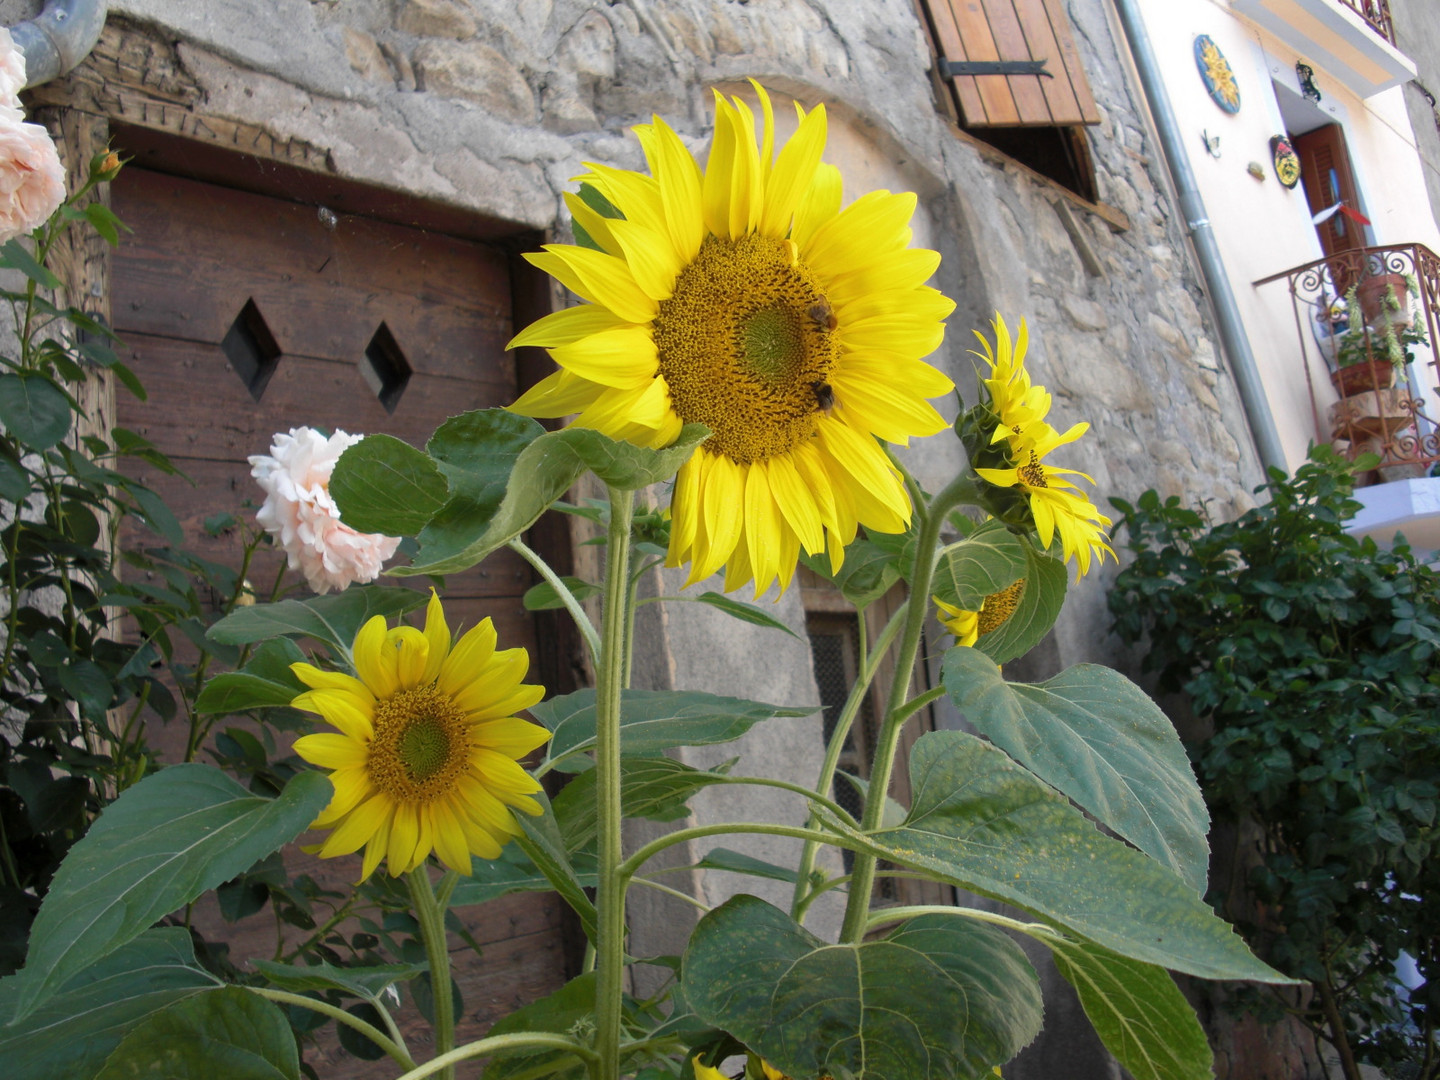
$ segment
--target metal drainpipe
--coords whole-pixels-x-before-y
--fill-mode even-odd
[[[42,12],[33,19],[22,22],[9,29],[13,39],[26,61],[27,87],[37,86],[69,72],[87,56],[98,40],[106,20],[107,0],[48,0]]]
[[[1183,215],[1216,315],[1221,344],[1229,360],[1255,447],[1264,466],[1288,470],[1280,440],[1215,237],[1179,134],[1178,126],[1135,0],[1113,0],[1141,80]]]

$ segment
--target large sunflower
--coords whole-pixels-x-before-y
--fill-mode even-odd
[[[362,881],[386,858],[390,875],[401,875],[420,865],[433,850],[450,869],[469,874],[472,854],[496,859],[504,843],[520,832],[512,810],[538,815],[542,809],[530,795],[541,787],[516,761],[549,739],[548,730],[512,716],[542,699],[544,688],[522,683],[530,661],[524,649],[496,651],[496,632],[488,617],[453,644],[440,602],[432,591],[423,632],[409,626],[387,629],[383,616],[371,618],[358,633],[352,648],[356,677],[297,662],[291,668],[310,689],[293,700],[294,707],[319,714],[339,732],[306,735],[295,742],[295,752],[311,763],[329,769],[335,796],[311,827],[334,830],[318,849],[322,858],[350,854],[365,845]]]
[[[757,85],[764,118],[760,147],[755,116],[744,102],[718,95],[715,135],[704,171],[662,119],[636,127],[651,175],[593,165],[579,180],[604,199],[566,196],[577,227],[596,247],[553,245],[527,257],[588,303],[541,318],[510,344],[547,346],[561,368],[511,406],[516,412],[547,419],[579,413],[575,423],[651,448],[669,444],[685,422],[704,423],[713,433],[675,478],[668,565],[691,564],[691,583],[725,568],[727,591],[754,579],[757,595],[777,579],[787,587],[801,547],[813,555],[826,551],[837,570],[859,523],[882,532],[903,532],[912,511],[905,487],[876,438],[901,445],[947,426],[926,399],[950,392],[951,380],[921,360],[940,344],[952,302],[924,283],[938,267],[938,253],[908,247],[915,195],[876,190],[843,207],[839,172],[820,160],[826,140],[826,110],[798,111],[798,130],[775,156],[771,101]]]

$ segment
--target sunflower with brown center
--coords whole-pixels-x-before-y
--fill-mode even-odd
[[[704,171],[663,119],[636,128],[651,175],[593,165],[581,179],[621,216],[605,216],[577,195],[566,196],[576,226],[597,248],[552,244],[527,258],[588,302],[540,319],[510,344],[547,347],[560,368],[510,406],[516,412],[549,419],[579,413],[574,423],[651,448],[671,444],[685,423],[704,423],[713,433],[675,478],[668,566],[690,565],[691,583],[725,568],[727,591],[754,580],[757,596],[777,580],[787,588],[801,548],[814,555],[826,550],[836,570],[859,525],[882,532],[902,532],[912,512],[903,483],[877,439],[902,445],[947,426],[927,400],[952,390],[949,378],[921,360],[939,346],[952,302],[925,284],[938,265],[938,253],[908,247],[915,196],[874,191],[843,208],[839,172],[820,161],[826,138],[826,110],[798,111],[798,129],[776,156],[770,100],[757,85],[763,116],[761,145],[750,106],[718,95],[715,135]]]
[[[537,816],[542,810],[532,796],[541,786],[517,761],[550,738],[548,730],[512,715],[537,703],[545,695],[543,687],[522,683],[530,661],[524,649],[498,650],[492,620],[485,619],[453,644],[440,602],[432,591],[423,631],[407,626],[387,629],[383,616],[372,617],[358,632],[352,648],[356,676],[296,663],[291,670],[311,689],[293,699],[293,707],[319,714],[338,731],[305,735],[293,745],[300,758],[331,771],[334,798],[310,827],[333,830],[317,850],[323,858],[350,854],[365,846],[362,881],[385,859],[392,877],[410,872],[434,851],[449,868],[469,875],[472,855],[497,859],[505,842],[520,832],[513,810]]]

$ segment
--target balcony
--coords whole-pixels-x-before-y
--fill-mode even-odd
[[[1396,48],[1388,0],[1231,0],[1232,9],[1271,33],[1291,47],[1318,72],[1337,80],[1363,99],[1415,78],[1416,66]]]
[[[1440,476],[1440,437],[1433,415],[1427,415],[1425,402],[1434,400],[1440,371],[1434,346],[1440,322],[1440,257],[1422,244],[1353,249],[1256,281],[1257,287],[1284,282],[1288,287],[1317,437],[1328,437],[1353,460],[1366,453],[1378,455],[1378,466],[1358,478],[1356,496],[1366,507],[1351,525],[1355,531],[1371,533],[1384,543],[1402,530],[1416,547],[1440,549]],[[1327,388],[1321,373],[1330,375]]]

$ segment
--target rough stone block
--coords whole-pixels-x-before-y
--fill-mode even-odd
[[[468,6],[461,0],[406,0],[397,17],[396,26],[402,32],[420,36],[464,40],[474,36],[477,30],[477,23]]]
[[[432,40],[419,45],[412,55],[412,61],[426,91],[442,96],[473,101],[497,118],[519,124],[535,123],[536,118],[534,98],[529,85],[517,69],[498,51],[477,42],[462,43],[446,40]]]

